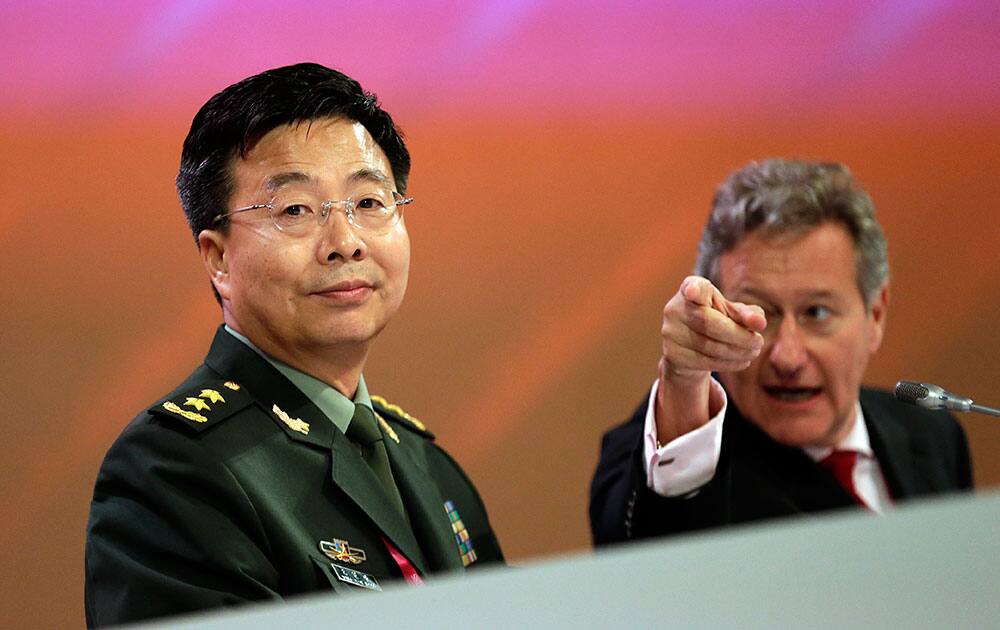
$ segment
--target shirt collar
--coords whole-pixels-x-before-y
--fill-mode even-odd
[[[835,447],[825,447],[809,446],[802,448],[813,460],[819,461],[825,458],[834,450],[854,451],[869,457],[874,457],[874,453],[871,447],[870,439],[860,401],[855,402],[855,421],[851,430]]]
[[[331,386],[316,378],[269,356],[261,350],[246,337],[227,325],[223,325],[225,330],[257,353],[279,371],[331,420],[341,432],[345,434],[354,414],[356,404],[364,405],[374,412],[364,376],[360,376],[357,390],[353,402]]]

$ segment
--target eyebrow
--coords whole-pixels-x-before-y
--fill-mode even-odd
[[[725,298],[740,301],[744,301],[748,299],[752,299],[769,304],[771,303],[769,297],[751,287],[744,287],[736,292],[726,293]]]
[[[748,287],[741,290],[737,295],[741,297],[748,297],[757,299],[768,303],[772,303],[770,296],[752,287]],[[827,290],[817,290],[808,292],[804,294],[805,299],[809,300],[824,299],[830,299],[838,297],[834,292]]]
[[[393,182],[382,170],[367,168],[362,168],[352,173],[347,179],[347,183],[351,184],[363,182],[372,182],[386,185],[392,188]]]
[[[300,171],[288,171],[269,176],[265,179],[264,186],[265,190],[272,192],[291,183],[301,183],[314,184],[318,181],[310,174]],[[362,168],[351,173],[347,178],[347,184],[354,184],[362,182],[373,182],[392,187],[392,181],[382,170],[367,168]]]
[[[290,183],[315,183],[315,179],[307,173],[299,171],[289,171],[272,175],[266,178],[264,185],[265,190],[272,192]]]

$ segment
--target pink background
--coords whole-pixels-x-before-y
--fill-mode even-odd
[[[182,141],[196,108],[224,85],[269,67],[311,59],[343,70],[377,93],[406,132],[414,160],[408,221],[414,248],[410,293],[402,311],[378,343],[367,372],[370,387],[425,421],[477,482],[508,555],[516,563],[589,548],[585,502],[602,432],[631,412],[655,376],[660,308],[689,269],[713,189],[729,171],[754,158],[776,155],[845,161],[872,192],[889,239],[894,282],[887,337],[867,382],[888,387],[901,378],[927,380],[998,405],[1000,281],[996,203],[1000,195],[1000,17],[994,2],[671,2],[418,2],[191,2],[7,2],[0,10],[0,187],[0,331],[2,426],[2,627],[82,627],[83,546],[90,491],[103,453],[126,422],[178,382],[202,357],[220,316],[172,188]],[[985,417],[966,416],[978,485],[985,490],[1000,485],[1000,424]]]

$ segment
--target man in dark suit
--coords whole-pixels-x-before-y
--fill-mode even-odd
[[[133,420],[108,452],[97,479],[88,528],[86,559],[86,609],[88,626],[107,625],[258,600],[274,600],[314,591],[344,592],[374,590],[403,582],[420,583],[437,572],[460,571],[503,559],[476,488],[416,418],[368,392],[362,373],[371,343],[400,306],[408,279],[409,241],[402,213],[411,158],[390,116],[352,78],[314,63],[274,69],[244,80],[215,95],[197,113],[183,148],[177,189],[224,318],[205,360],[180,386]]]
[[[686,278],[664,308],[659,376],[648,397],[629,421],[605,434],[600,460],[591,488],[590,519],[595,545],[853,506],[882,514],[897,501],[972,487],[971,470],[964,432],[951,415],[901,405],[886,393],[860,388],[865,368],[881,343],[889,300],[887,247],[870,199],[842,165],[774,160],[751,164],[731,175],[718,191],[700,244],[696,275]]]

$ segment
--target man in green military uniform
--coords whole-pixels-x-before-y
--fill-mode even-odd
[[[225,89],[202,106],[185,141],[177,183],[181,201],[224,316],[205,361],[178,388],[133,420],[108,452],[97,479],[88,528],[86,556],[86,609],[88,626],[106,625],[258,600],[276,600],[306,592],[379,590],[394,582],[421,583],[429,574],[473,568],[504,559],[482,502],[471,482],[419,421],[368,392],[362,373],[371,343],[400,306],[408,279],[409,241],[402,214],[411,158],[391,118],[352,78],[314,63],[265,71]]]

